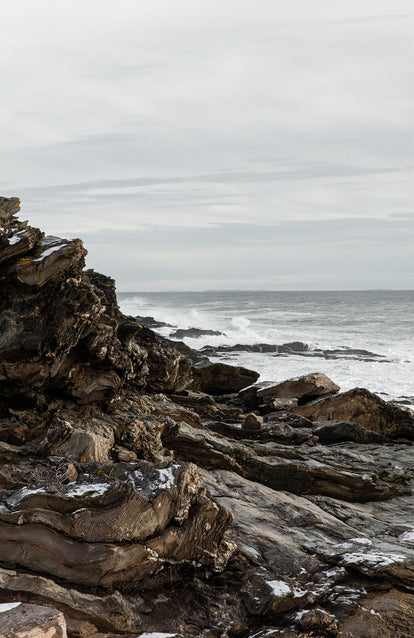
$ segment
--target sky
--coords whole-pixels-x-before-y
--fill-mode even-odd
[[[119,291],[231,289],[315,290],[334,289],[414,289],[414,6],[411,0],[153,0],[70,0],[14,0],[1,8],[0,71],[1,84],[0,119],[2,149],[0,156],[0,195],[21,197],[22,217],[48,234],[82,238],[88,250],[87,266],[114,277]]]

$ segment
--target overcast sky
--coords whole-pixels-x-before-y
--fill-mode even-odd
[[[21,196],[23,217],[50,234],[82,237],[89,251],[88,265],[116,278],[119,290],[140,291],[220,288],[283,289],[414,288],[414,6],[412,0],[77,0],[17,0],[2,4],[0,50],[1,101],[0,196]]]

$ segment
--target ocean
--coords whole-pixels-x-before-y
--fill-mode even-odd
[[[312,372],[324,372],[345,391],[353,387],[364,387],[387,400],[393,400],[414,406],[414,291],[377,291],[313,291],[299,292],[261,291],[229,291],[132,293],[119,293],[118,298],[122,312],[134,316],[151,316],[174,327],[161,327],[158,331],[162,336],[170,336],[176,328],[194,328],[219,331],[224,334],[180,339],[193,348],[262,344],[283,344],[291,342],[303,342],[309,347],[308,351],[284,353],[235,351],[209,354],[209,359],[247,367],[260,372],[260,381],[278,381]]]

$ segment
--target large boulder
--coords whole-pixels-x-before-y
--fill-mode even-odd
[[[254,371],[243,367],[230,365],[222,363],[213,363],[209,362],[199,362],[193,366],[193,373],[194,379],[192,388],[213,395],[222,395],[235,393],[248,386],[256,382],[260,375]]]
[[[305,403],[322,396],[337,393],[340,388],[330,379],[324,373],[312,373],[300,377],[287,380],[281,383],[260,388],[257,391],[257,397],[259,401],[266,404],[275,399],[287,400],[296,399],[301,403]]]
[[[292,409],[295,414],[303,416],[313,421],[347,421],[358,424],[369,430],[373,431],[391,438],[402,438],[414,440],[414,417],[412,411],[385,401],[365,388],[355,388],[349,391],[327,398],[313,404],[300,406]]]

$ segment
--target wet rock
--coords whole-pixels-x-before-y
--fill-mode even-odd
[[[260,377],[257,372],[242,367],[229,365],[221,363],[213,363],[212,362],[195,364],[193,368],[194,381],[191,389],[197,390],[214,395],[221,395],[239,392],[243,388],[252,384]]]
[[[62,613],[55,609],[49,607],[37,605],[22,604],[8,611],[0,614],[0,638],[67,638],[66,626],[66,622]]]
[[[167,327],[171,328],[175,326],[166,322],[160,321],[150,316],[136,316],[135,318],[138,323],[152,330],[155,330],[161,328]]]
[[[174,339],[193,338],[199,338],[203,336],[225,336],[223,332],[213,330],[194,328],[190,328],[186,329],[178,329],[170,334],[170,338]]]
[[[252,430],[257,430],[261,429],[263,422],[263,418],[253,413],[248,413],[250,414],[247,414],[243,421],[242,426],[243,429]]]
[[[402,438],[414,440],[414,417],[411,411],[387,402],[376,395],[363,388],[356,388],[347,392],[324,399],[314,404],[301,406],[291,409],[295,414],[304,416],[314,421],[348,421],[362,426],[366,429],[391,438]]]

